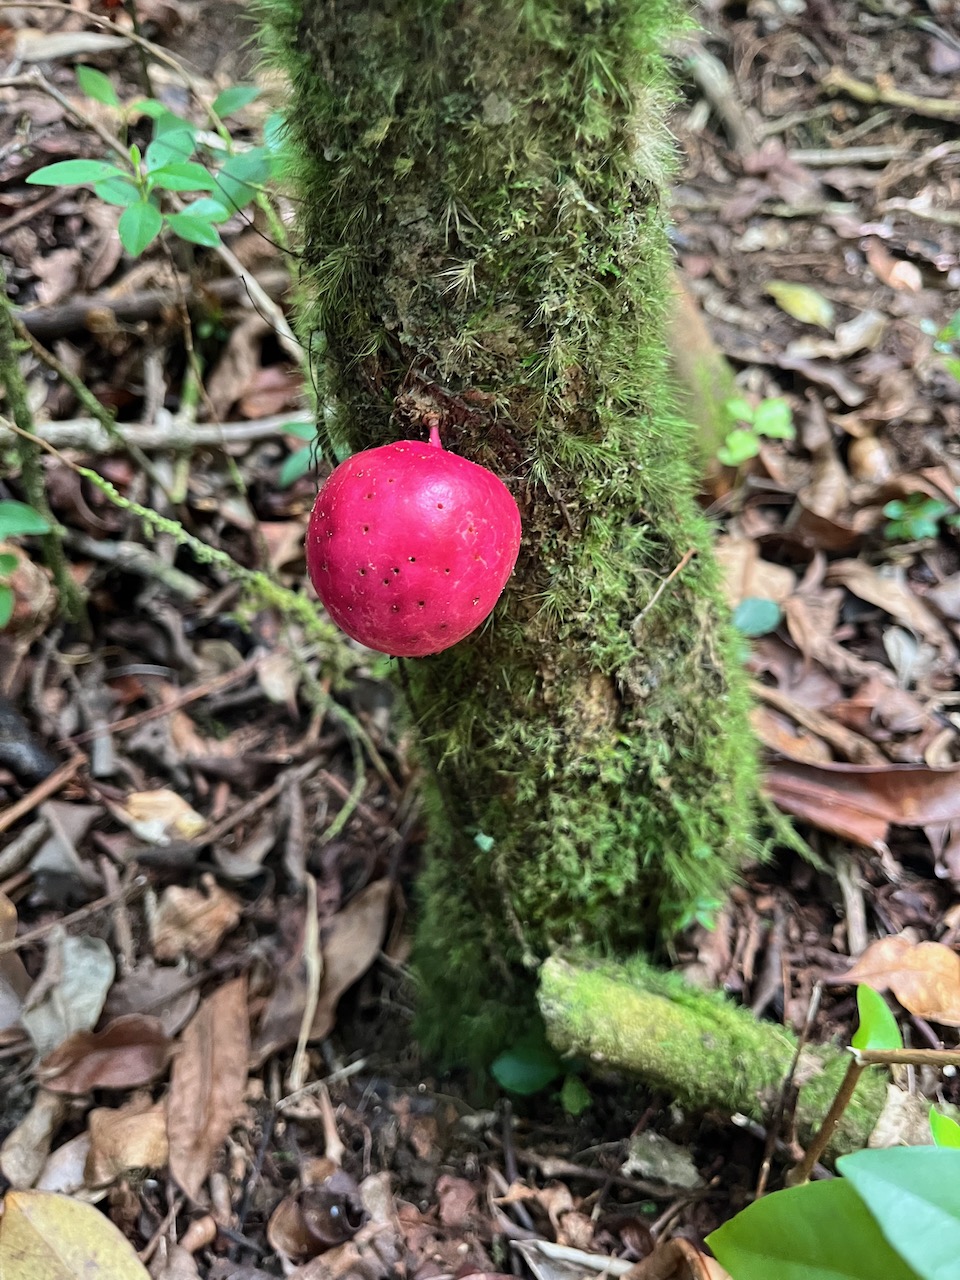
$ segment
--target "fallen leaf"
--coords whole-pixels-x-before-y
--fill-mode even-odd
[[[33,1189],[80,1197],[92,1203],[103,1198],[103,1191],[91,1191],[88,1187],[85,1171],[85,1167],[90,1148],[90,1135],[85,1132],[78,1135],[51,1152]]]
[[[323,975],[317,1008],[309,1038],[316,1040],[326,1037],[334,1027],[336,1006],[344,992],[365,973],[379,952],[385,935],[389,905],[393,892],[392,882],[382,879],[371,884],[354,897],[322,930]],[[306,994],[305,975],[301,956],[297,954],[281,974],[263,1015],[254,1046],[254,1061],[259,1063],[276,1050],[297,1042]]]
[[[40,1088],[28,1113],[5,1138],[0,1149],[0,1172],[15,1189],[22,1190],[32,1187],[40,1175],[46,1163],[54,1135],[68,1113],[68,1104],[65,1099]]]
[[[882,992],[889,989],[910,1013],[947,1026],[960,1027],[960,956],[950,948],[938,942],[914,943],[901,936],[888,936],[869,945],[845,976],[851,984],[864,984]]]
[[[99,1032],[85,1031],[76,1032],[40,1061],[36,1068],[37,1079],[48,1089],[56,1093],[80,1094],[103,1088],[120,1089],[141,1086],[155,1079],[166,1068],[172,1046],[158,1019],[137,1014],[116,1018]]]
[[[115,963],[107,943],[98,938],[68,936],[59,925],[49,936],[44,967],[26,998],[21,1020],[41,1057],[58,1048],[73,1032],[90,1030],[98,1021],[110,986],[115,976]]]
[[[900,570],[884,576],[864,560],[848,560],[834,562],[828,570],[827,579],[833,583],[839,583],[857,597],[882,609],[897,621],[913,630],[939,648],[950,645],[950,636],[932,611],[907,585]]]
[[[160,960],[179,960],[185,953],[197,959],[207,959],[216,952],[223,937],[240,923],[241,907],[238,899],[221,888],[210,875],[206,874],[200,879],[204,891],[174,885],[165,890],[159,902],[152,924],[152,943],[155,957]]]
[[[887,317],[878,311],[865,310],[851,320],[837,325],[833,339],[803,336],[790,342],[786,348],[786,353],[793,357],[840,359],[862,350],[873,350],[880,344],[887,327]]]
[[[730,1276],[716,1261],[700,1252],[691,1242],[681,1238],[676,1238],[657,1246],[654,1253],[625,1272],[621,1280],[731,1280]]]
[[[20,1017],[24,1000],[32,984],[28,973],[20,957],[14,951],[0,957],[0,1035],[13,1029],[19,1034]],[[18,914],[15,905],[6,894],[0,892],[0,942],[8,942],[16,936],[18,925]]]
[[[85,1165],[85,1177],[90,1187],[103,1187],[135,1169],[161,1169],[166,1165],[169,1154],[166,1108],[163,1103],[150,1104],[149,1098],[137,1099],[121,1109],[95,1108],[88,1116],[89,1150]]]
[[[771,600],[781,605],[796,588],[796,576],[791,569],[761,559],[757,543],[751,538],[732,536],[721,536],[716,540],[715,553],[723,571],[724,593],[731,608],[735,609],[744,599],[753,597]]]
[[[335,1165],[327,1176],[320,1181],[284,1198],[279,1204],[268,1222],[267,1237],[272,1247],[290,1261],[302,1262],[351,1239],[364,1224],[365,1214],[358,1185],[350,1175]]]
[[[135,1013],[151,1014],[159,1020],[166,1035],[171,1038],[180,1031],[194,1013],[199,1002],[199,992],[195,981],[189,975],[185,963],[176,967],[156,966],[151,958],[147,957],[134,970],[111,987],[103,1011],[104,1016],[112,1019]]]
[[[810,286],[787,281],[768,281],[764,286],[764,291],[772,297],[777,305],[787,314],[803,323],[815,325],[824,328],[830,328],[834,318],[834,308],[832,303]]]
[[[149,843],[163,846],[177,839],[191,840],[201,834],[206,827],[206,820],[198,813],[179,795],[167,788],[130,794],[118,814],[139,838]]]
[[[181,1036],[179,1052],[174,1059],[168,1101],[169,1166],[171,1175],[191,1198],[196,1200],[222,1143],[241,1114],[246,1083],[249,1052],[249,1031],[246,977],[226,983],[204,1002]]]
[[[103,806],[75,804],[61,801],[48,801],[40,807],[39,814],[47,822],[48,836],[31,860],[30,869],[35,876],[45,874],[73,879],[92,892],[99,892],[102,888],[100,876],[78,852],[77,847],[95,820],[103,814]]]
[[[866,257],[868,265],[881,282],[897,290],[906,290],[910,292],[919,292],[922,287],[922,276],[919,270],[913,263],[895,258],[877,238],[871,238],[866,249]]]
[[[57,1193],[36,1191],[14,1191],[7,1194],[0,1226],[0,1275],[6,1280],[77,1280],[100,1277],[104,1280],[150,1280],[149,1274],[130,1244],[108,1218],[91,1205]]]

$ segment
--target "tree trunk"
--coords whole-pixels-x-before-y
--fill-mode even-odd
[[[426,1048],[443,1056],[478,1060],[519,1035],[534,1010],[535,965],[556,946],[572,941],[623,956],[650,946],[714,904],[750,853],[757,773],[739,652],[720,603],[707,523],[696,509],[689,428],[675,412],[665,372],[664,317],[670,301],[663,195],[673,156],[663,121],[671,90],[660,50],[678,15],[669,0],[265,0],[274,54],[292,79],[290,121],[303,236],[304,330],[321,362],[329,446],[341,454],[398,438],[426,438],[427,422],[438,419],[445,446],[498,472],[520,503],[525,535],[517,570],[488,625],[446,653],[402,664],[403,683],[429,771],[430,860],[423,880],[416,962],[422,985],[420,1029]]]

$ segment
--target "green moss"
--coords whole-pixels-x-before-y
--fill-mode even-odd
[[[265,0],[273,56],[288,73],[303,249],[305,333],[323,332],[325,382],[339,404],[332,444],[354,448],[424,431],[435,414],[447,446],[495,469],[513,489],[524,519],[524,543],[516,573],[491,621],[448,653],[407,665],[409,702],[433,776],[431,861],[423,878],[416,958],[422,982],[421,1026],[427,1046],[449,1056],[482,1057],[515,1027],[518,1007],[529,1006],[534,962],[559,944],[580,940],[620,953],[653,945],[722,891],[750,851],[756,772],[744,681],[719,599],[708,526],[695,508],[689,430],[670,403],[663,340],[668,252],[660,200],[672,161],[662,115],[671,90],[659,49],[678,12],[662,0],[359,0],[330,7],[316,0]]]

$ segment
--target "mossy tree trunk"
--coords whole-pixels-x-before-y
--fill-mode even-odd
[[[423,985],[420,1029],[430,1051],[475,1060],[523,1033],[538,961],[558,945],[577,944],[620,955],[647,948],[716,900],[750,850],[757,770],[739,658],[720,605],[708,527],[695,506],[689,428],[675,412],[665,372],[663,325],[669,299],[663,196],[672,156],[663,121],[671,90],[660,50],[679,16],[667,0],[262,0],[274,52],[293,84],[289,120],[299,186],[306,305],[302,317],[335,410],[324,424],[331,446],[342,453],[425,432],[438,419],[445,446],[497,471],[516,495],[525,525],[518,570],[483,630],[442,655],[403,664],[404,685],[432,777],[430,862],[424,876],[416,958]]]

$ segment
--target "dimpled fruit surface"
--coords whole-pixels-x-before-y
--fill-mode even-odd
[[[448,452],[434,438],[431,442],[403,441],[361,452],[340,464],[321,487],[310,519],[306,547],[307,565],[312,583],[329,614],[343,631],[369,648],[394,656],[424,656],[449,648],[478,627],[491,612],[517,562],[522,526],[517,505],[502,481],[488,469]]]

